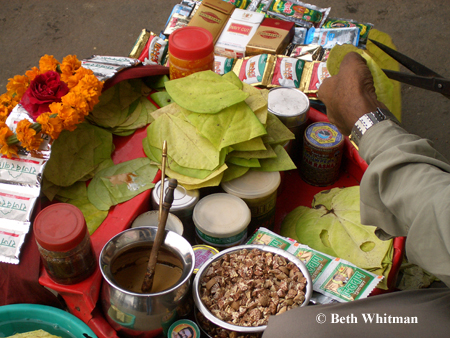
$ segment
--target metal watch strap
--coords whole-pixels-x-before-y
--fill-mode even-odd
[[[377,110],[366,114],[360,117],[356,122],[352,129],[350,138],[358,147],[360,141],[362,137],[369,128],[376,124],[380,122],[388,119],[386,115],[381,108],[377,108]]]

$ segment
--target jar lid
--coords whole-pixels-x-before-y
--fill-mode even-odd
[[[334,124],[326,122],[315,122],[310,125],[305,131],[305,137],[308,142],[315,146],[320,147],[327,148],[331,148],[340,146],[344,139],[343,135]]]
[[[174,191],[174,198],[169,212],[174,212],[186,209],[193,209],[196,203],[198,202],[200,194],[198,189],[194,190],[188,190],[181,185],[179,183]],[[159,207],[160,202],[161,186],[161,180],[157,182],[152,190],[152,199],[155,205],[155,206]],[[164,190],[163,200],[167,191],[169,179],[166,178],[164,182]]]
[[[211,246],[206,245],[202,244],[198,244],[198,245],[191,246],[194,252],[195,260],[195,264],[193,273],[196,274],[204,263],[211,257],[220,252],[219,251],[219,250]]]
[[[183,337],[196,338],[200,338],[200,330],[197,324],[194,322],[190,320],[186,319],[182,319],[174,322],[170,327],[168,331],[167,337]],[[184,335],[179,333],[183,331]]]
[[[275,191],[279,187],[281,180],[281,176],[279,172],[267,172],[250,170],[242,176],[232,180],[222,183],[221,186],[227,193],[235,195],[243,199],[252,199],[261,198],[269,195]]]
[[[219,238],[230,237],[238,234],[245,230],[251,219],[251,213],[246,203],[240,198],[230,194],[224,193],[216,193],[203,197],[194,208],[193,219],[195,226],[202,232],[210,236]]]
[[[169,53],[173,55],[174,57],[185,60],[196,60],[201,59],[214,52],[213,35],[207,30],[205,28],[193,26],[187,26],[178,29],[169,35]]]
[[[310,107],[309,99],[306,94],[295,88],[278,87],[270,89],[268,96],[268,111],[275,115],[289,128],[301,125],[307,121]]]
[[[49,206],[40,211],[36,217],[33,225],[33,229],[36,240],[41,247],[49,251],[68,251],[76,247],[85,237],[87,230],[85,219],[80,209],[73,205],[65,203],[57,203]]]

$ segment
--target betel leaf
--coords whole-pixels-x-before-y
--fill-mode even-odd
[[[74,131],[63,131],[57,140],[52,144],[52,154],[46,166],[44,173],[45,177],[51,182],[59,186],[69,186],[76,182],[95,170],[98,165],[104,161],[110,159],[113,148],[112,135],[107,131],[88,123],[80,123]]]
[[[224,79],[219,75],[212,71],[205,71],[195,73],[189,76],[169,81],[165,83],[166,90],[175,102],[182,107],[193,112],[200,113],[217,113],[223,109],[245,100],[249,94],[244,92],[234,84]]]
[[[241,102],[229,107],[225,108],[218,113],[213,115],[209,114],[204,114],[192,113],[186,116],[187,120],[196,127],[197,131],[212,143],[219,150],[228,146],[246,141],[267,134],[266,130],[250,108],[245,102]]]
[[[300,206],[290,212],[282,222],[280,233],[284,236],[290,237],[319,251],[347,260],[361,268],[368,269],[381,269],[385,272],[389,270],[386,266],[386,256],[392,248],[392,240],[382,241],[374,234],[375,227],[360,224],[359,201],[359,186],[345,188],[334,188],[328,191],[324,191],[316,195],[311,208]]]
[[[169,94],[165,91],[159,91],[150,95],[150,97],[159,107],[163,107],[173,103],[172,99]]]
[[[167,154],[177,162],[182,167],[213,170],[219,166],[220,157],[220,153],[212,144],[209,140],[197,134],[195,127],[183,120],[173,115],[165,114],[158,118],[147,127],[147,136],[149,144],[154,147],[161,149],[165,139],[168,145]]]
[[[149,158],[137,158],[132,160],[126,161],[104,169],[96,174],[88,186],[88,197],[90,202],[99,210],[108,210],[112,206],[127,201],[146,190],[151,189],[154,185],[153,181],[158,169],[156,166],[151,164]]]
[[[276,158],[267,158],[259,159],[260,167],[258,168],[254,168],[254,170],[265,171],[285,171],[292,170],[297,168],[287,152],[286,151],[283,146],[279,145],[273,145],[273,149],[276,155]]]

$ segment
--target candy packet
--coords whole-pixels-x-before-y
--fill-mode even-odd
[[[150,32],[149,38],[146,43],[144,48],[143,48],[141,53],[138,58],[145,65],[162,65],[167,55],[168,49],[168,40],[160,37],[154,33]]]
[[[294,29],[294,36],[291,42],[293,44],[304,44],[308,30],[306,27],[297,27],[297,25]]]
[[[215,55],[214,58],[214,72],[220,75],[223,75],[231,71],[232,71],[234,65],[236,61],[237,60],[233,58],[229,58],[222,56]]]
[[[280,87],[295,88],[299,88],[305,63],[303,60],[282,55],[277,55],[274,65],[271,72],[271,80],[266,87]]]
[[[275,55],[265,54],[255,55],[257,56],[245,57],[237,60],[233,68],[233,72],[237,75],[241,81],[254,86],[267,86],[270,80],[270,73],[274,63],[275,59]]]
[[[305,64],[301,81],[300,90],[307,94],[316,94],[318,90],[324,79],[331,76],[328,71],[327,67],[326,62],[318,61],[312,61]]]
[[[150,33],[151,32],[146,29],[142,29],[141,32],[135,42],[131,51],[129,55],[129,57],[134,58],[138,58],[139,56],[142,52],[147,42],[150,37]]]

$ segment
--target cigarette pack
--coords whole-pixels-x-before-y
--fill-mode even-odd
[[[292,39],[294,35],[294,30],[295,24],[292,22],[276,19],[269,18],[265,18],[260,25],[246,47],[246,55],[248,56],[262,54],[283,54],[289,43]]]

